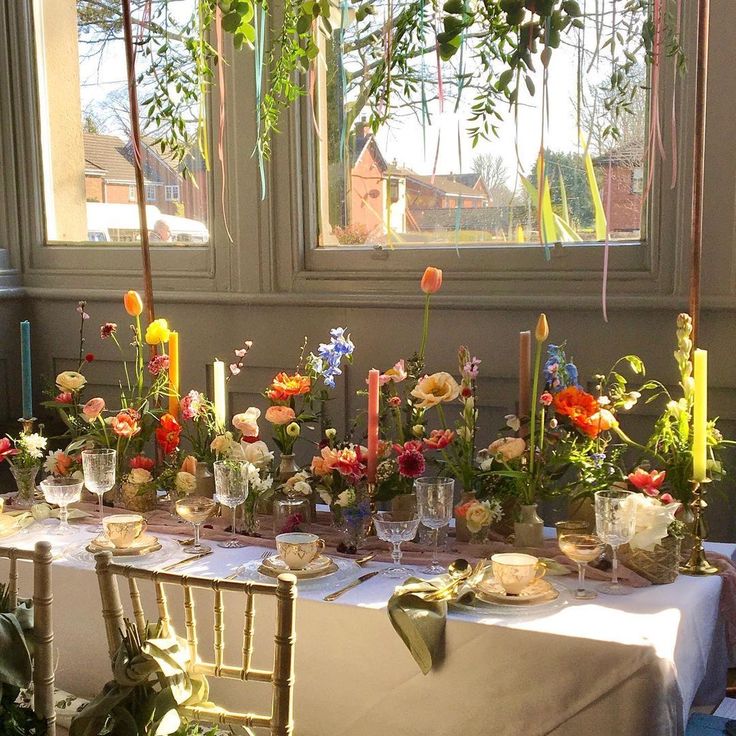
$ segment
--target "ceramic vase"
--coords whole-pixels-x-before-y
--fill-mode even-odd
[[[299,471],[299,467],[296,462],[294,454],[281,454],[279,466],[277,473],[277,479],[280,484],[283,484],[291,478]]]
[[[514,527],[515,540],[513,545],[518,548],[541,548],[543,545],[543,521],[537,513],[537,504],[520,505],[519,516],[519,520],[515,522]]]

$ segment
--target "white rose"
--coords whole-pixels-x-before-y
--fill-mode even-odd
[[[622,509],[628,509],[635,515],[636,523],[634,536],[629,543],[631,547],[650,551],[668,535],[668,527],[675,519],[675,514],[680,507],[680,503],[676,502],[668,504],[663,504],[658,500],[639,493],[631,493],[622,504]]]
[[[188,495],[196,491],[197,481],[194,475],[185,471],[181,471],[176,474],[175,483],[175,489],[180,493]]]
[[[143,468],[133,468],[129,474],[128,478],[129,482],[138,485],[149,483],[152,479],[152,474],[147,469]]]
[[[299,481],[293,485],[293,490],[298,494],[305,496],[309,496],[311,493],[311,488],[309,484],[305,481]]]
[[[57,375],[56,380],[57,387],[62,390],[75,392],[78,391],[84,387],[86,383],[86,378],[80,373],[76,371],[64,371]]]
[[[333,501],[331,494],[324,488],[320,488],[318,491],[320,497],[323,503],[327,505],[327,506],[331,506]]]
[[[265,442],[259,440],[251,443],[242,442],[241,445],[244,459],[259,467],[266,466],[272,462],[274,455],[269,449]]]

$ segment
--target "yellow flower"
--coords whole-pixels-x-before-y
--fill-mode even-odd
[[[537,341],[541,343],[546,341],[549,335],[549,328],[547,319],[545,314],[541,313],[539,316],[535,332],[535,337]]]
[[[148,325],[145,335],[145,342],[150,345],[157,345],[161,343],[165,343],[169,341],[170,332],[167,321],[164,319],[156,319]]]
[[[412,434],[416,437],[421,437],[425,434],[425,429],[424,425],[420,424],[417,424],[412,427]]]
[[[445,372],[438,372],[420,379],[415,388],[411,391],[411,395],[419,400],[417,407],[422,409],[426,409],[437,405],[441,403],[455,400],[458,396],[460,392],[460,387],[453,377],[449,374]]]
[[[286,432],[290,437],[298,437],[300,434],[300,425],[296,422],[292,422],[286,426]]]
[[[65,371],[57,375],[56,380],[56,384],[59,389],[63,391],[68,391],[75,392],[80,390],[86,385],[86,378],[80,373],[76,371]]]

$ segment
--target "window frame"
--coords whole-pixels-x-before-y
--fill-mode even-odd
[[[165,201],[170,202],[176,202],[180,201],[180,185],[172,185],[166,184],[164,191],[164,197]],[[176,195],[174,196],[169,196],[169,192],[174,192],[175,189]]]

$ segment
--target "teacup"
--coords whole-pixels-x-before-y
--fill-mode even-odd
[[[535,580],[542,577],[546,570],[536,556],[520,553],[499,553],[491,557],[493,575],[496,581],[508,595],[518,595]]]
[[[140,514],[114,514],[103,518],[103,526],[105,535],[116,548],[123,549],[130,547],[143,533],[148,526],[145,520]]]
[[[291,570],[300,570],[305,568],[324,550],[325,542],[314,534],[307,533],[284,533],[276,536],[276,544],[279,556]]]

